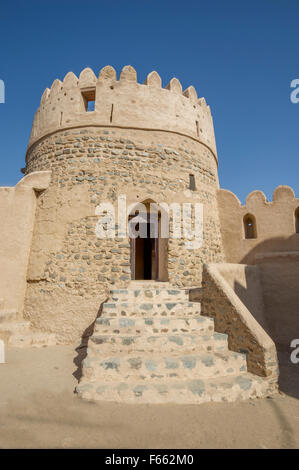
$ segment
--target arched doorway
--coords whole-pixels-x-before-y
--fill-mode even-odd
[[[133,280],[145,280],[168,281],[168,238],[162,238],[161,227],[162,214],[168,218],[168,215],[164,213],[160,207],[155,204],[153,200],[147,200],[140,204],[136,204],[128,217],[130,244],[130,254],[131,274]]]

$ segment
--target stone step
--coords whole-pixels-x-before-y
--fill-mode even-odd
[[[106,383],[102,381],[92,382],[83,380],[76,388],[76,391],[80,397],[88,400],[118,402],[130,404],[146,403],[149,404],[172,403],[183,404],[198,404],[206,402],[220,402],[225,401],[232,402],[238,400],[252,399],[273,394],[275,390],[275,385],[265,379],[249,373],[245,373],[234,376],[220,376],[216,378],[205,378],[185,380],[153,381],[144,380],[131,382],[121,380],[113,382]]]
[[[0,323],[0,336],[2,332],[6,332],[10,334],[13,334],[19,332],[25,332],[29,331],[30,327],[30,322],[24,321],[21,321],[17,322],[10,322]]]
[[[142,287],[143,288],[151,288],[149,287],[158,288],[165,288],[165,289],[175,287],[169,282],[150,280],[131,280],[128,286],[129,289],[133,289]]]
[[[141,333],[145,334],[178,333],[188,333],[195,332],[199,333],[208,332],[214,332],[214,319],[207,317],[199,316],[195,318],[190,318],[180,317],[170,318],[157,316],[155,317],[134,317],[130,318],[120,317],[98,317],[95,323],[94,334],[114,334],[136,334]]]
[[[17,310],[13,309],[9,310],[0,310],[0,324],[15,321],[18,319],[19,315]]]
[[[97,354],[116,354],[123,353],[132,354],[146,352],[177,353],[178,351],[187,353],[203,351],[209,352],[214,351],[228,351],[227,339],[227,335],[220,333],[215,333],[211,332],[211,334],[202,333],[183,334],[143,335],[104,335],[98,334],[91,337],[88,344],[88,354],[92,357]]]
[[[114,316],[125,316],[129,317],[141,315],[153,316],[157,315],[166,316],[185,315],[188,316],[200,314],[201,308],[200,303],[183,301],[175,302],[153,302],[146,301],[138,303],[130,302],[107,302],[103,304],[103,309],[102,311],[103,315]]]
[[[55,334],[30,332],[27,334],[14,334],[9,337],[8,343],[10,347],[16,347],[20,348],[27,347],[37,347],[52,346],[56,345],[56,338]]]
[[[112,401],[126,403],[188,403],[193,404],[211,401],[232,401],[266,395],[274,392],[275,384],[271,385],[268,379],[248,374],[245,354],[236,353],[228,350],[227,335],[215,332],[213,319],[200,315],[200,302],[189,302],[189,290],[176,288],[168,283],[149,281],[132,281],[127,288],[113,288],[110,292],[109,300],[103,304],[102,315],[96,320],[93,334],[88,343],[87,355],[82,364],[82,379],[76,390],[80,397],[91,400]]]
[[[189,301],[189,295],[188,290],[179,289],[168,287],[144,287],[125,289],[112,289],[110,292],[110,298],[112,302],[139,302],[143,303],[150,302],[166,302]]]
[[[246,361],[246,356],[242,353],[228,352],[222,352],[176,355],[155,354],[121,355],[102,356],[93,358],[88,355],[83,362],[83,370],[84,376],[92,380],[111,381],[141,381],[146,379],[151,380],[194,379],[205,377],[233,375],[238,375],[243,372],[247,372]]]

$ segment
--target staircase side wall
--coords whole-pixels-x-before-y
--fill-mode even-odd
[[[203,287],[202,314],[211,317],[215,318],[215,330],[222,333],[228,334],[228,344],[230,350],[247,354],[247,363],[248,371],[260,376],[268,377],[276,381],[278,376],[278,367],[276,349],[274,343],[242,302],[230,285],[221,274],[221,270],[233,269],[234,265],[220,264],[218,265],[213,264],[209,265],[205,265],[203,271]]]

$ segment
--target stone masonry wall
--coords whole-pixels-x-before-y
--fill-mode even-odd
[[[188,287],[201,284],[201,271],[204,262],[219,262],[223,260],[216,196],[218,186],[217,165],[213,154],[208,148],[193,139],[166,132],[89,127],[54,133],[36,144],[27,156],[26,174],[40,170],[52,170],[52,179],[49,189],[39,197],[33,241],[27,279],[27,289],[25,315],[36,328],[56,333],[62,341],[70,341],[79,336],[91,325],[111,285],[126,286],[131,279],[130,260],[130,246],[128,238],[98,239],[95,234],[95,227],[99,217],[95,215],[95,208],[101,202],[111,202],[116,205],[119,194],[126,194],[128,204],[150,199],[156,202],[202,202],[204,206],[204,242],[202,248],[195,250],[186,250],[184,239],[168,239],[168,265],[169,281],[175,285]],[[189,174],[195,174],[196,191],[189,191]]]
[[[209,265],[205,265],[203,269],[203,285],[202,314],[215,319],[215,331],[227,334],[229,349],[237,352],[246,353],[247,357],[247,365],[248,371],[260,376],[268,377],[276,385],[278,374],[278,366],[276,350],[274,343],[246,308],[234,291],[225,280],[221,273],[221,269],[233,269],[233,265],[227,264],[221,264],[217,266]],[[239,269],[239,265],[235,266]]]

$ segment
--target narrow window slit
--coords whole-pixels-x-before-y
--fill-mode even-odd
[[[244,216],[243,221],[244,231],[244,235],[245,239],[253,239],[257,238],[257,233],[256,220],[254,216],[250,214],[248,214]]]
[[[110,122],[111,124],[113,119],[113,114],[114,106],[112,103],[111,107]]]
[[[196,189],[195,176],[193,174],[189,174],[189,189],[193,191],[197,190]]]
[[[298,207],[295,212],[295,230],[298,235],[299,233],[299,207]]]

